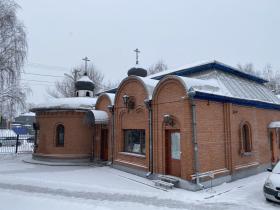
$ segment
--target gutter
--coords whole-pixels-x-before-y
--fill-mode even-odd
[[[193,132],[192,139],[194,155],[194,168],[196,180],[196,184],[198,185],[200,189],[203,189],[204,187],[200,182],[199,174],[200,176],[199,170],[199,166],[198,151],[197,134],[197,129],[196,124],[197,126],[196,115],[196,105],[194,99],[194,97],[196,94],[195,90],[192,88],[190,88],[188,92],[189,98],[191,103],[192,117],[192,134]]]

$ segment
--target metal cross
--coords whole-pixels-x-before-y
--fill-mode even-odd
[[[134,51],[136,54],[136,65],[138,65],[139,61],[139,59],[138,61],[140,51],[137,47]]]
[[[85,72],[87,72],[87,62],[90,61],[87,56],[81,60],[84,60],[85,62]]]

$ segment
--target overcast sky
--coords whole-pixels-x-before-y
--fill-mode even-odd
[[[269,62],[275,70],[280,69],[279,53],[280,49],[280,0],[274,0],[145,0],[46,0],[16,0],[20,6],[19,17],[24,23],[27,31],[29,49],[28,60],[24,70],[28,73],[51,74],[61,76],[74,66],[81,65],[83,56],[88,56],[99,71],[104,73],[106,80],[120,80],[125,77],[128,69],[135,64],[135,55],[133,51],[137,46],[141,51],[140,58],[141,66],[147,67],[161,59],[171,68],[179,67],[186,64],[203,60],[215,59],[235,67],[237,63],[245,63],[252,62],[257,69],[262,69]],[[42,77],[23,74],[23,81],[28,83],[34,93],[28,97],[30,102],[43,102],[47,96],[45,89],[53,87],[54,81],[61,78]],[[46,82],[25,81],[27,80],[37,80]]]

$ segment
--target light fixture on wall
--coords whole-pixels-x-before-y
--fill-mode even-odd
[[[174,120],[172,115],[166,114],[165,113],[163,120],[166,126],[172,126],[173,128],[174,124]]]
[[[129,96],[126,94],[124,95],[123,96],[123,103],[127,109],[128,107],[129,111],[130,109],[134,109],[135,104],[134,100],[135,101],[133,96]]]
[[[123,103],[127,109],[128,106],[129,100],[129,98],[130,98],[126,93],[124,96],[123,94],[122,100],[123,98]]]

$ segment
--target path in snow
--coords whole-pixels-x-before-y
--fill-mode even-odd
[[[75,191],[71,191],[63,189],[53,189],[51,188],[34,186],[21,184],[12,184],[0,183],[0,188],[7,190],[14,190],[29,193],[34,193],[45,194],[55,196],[61,196],[65,197],[74,198],[94,200],[102,201],[119,202],[129,202],[136,203],[144,205],[150,205],[158,207],[163,207],[179,209],[190,209],[188,210],[203,209],[215,210],[224,209],[240,209],[240,207],[235,204],[225,203],[217,203],[219,204],[212,203],[206,203],[200,204],[188,203],[176,200],[168,199],[162,199],[155,197],[151,197],[135,195],[124,194],[116,193],[90,192]]]
[[[21,161],[26,155],[16,155],[10,156],[0,155],[0,209],[32,210],[45,209],[63,209],[63,207],[70,210],[75,209],[118,210],[127,209],[140,210],[144,209],[149,210],[159,209],[163,210],[174,209],[189,209],[194,210],[201,209],[218,210],[222,209],[237,210],[249,209],[254,210],[269,209],[274,210],[279,209],[279,205],[266,202],[262,192],[262,187],[268,173],[264,173],[215,187],[211,190],[192,192],[185,190],[177,189],[164,191],[154,188],[153,183],[149,180],[108,167],[101,167],[47,166],[28,164]]]

